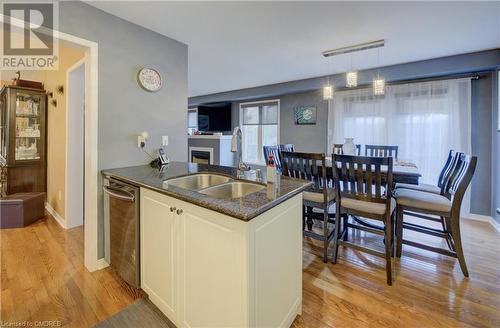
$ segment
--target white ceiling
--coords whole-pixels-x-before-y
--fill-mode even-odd
[[[482,50],[500,47],[500,2],[479,3],[474,2],[280,2],[141,2],[103,1],[89,4],[142,26],[188,44],[189,48],[189,95],[194,96],[306,78],[348,71],[351,64],[354,69],[362,69],[408,62]],[[350,55],[337,56],[326,59],[321,56],[321,51],[370,41],[385,38],[386,46],[380,50],[373,49]]]

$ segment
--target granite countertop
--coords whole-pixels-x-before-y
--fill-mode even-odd
[[[276,184],[266,184],[266,172],[265,167],[253,167],[262,169],[262,184],[267,187],[262,190],[245,196],[241,198],[229,198],[221,199],[208,196],[195,191],[183,189],[173,186],[164,187],[163,181],[174,178],[200,173],[213,173],[228,176],[236,180],[243,180],[237,178],[238,174],[237,168],[193,163],[173,162],[161,169],[151,167],[147,165],[102,170],[102,175],[110,176],[137,186],[147,188],[167,195],[244,221],[248,221],[308,188],[312,183],[308,181],[281,176]],[[255,172],[245,172],[245,180],[255,181]]]

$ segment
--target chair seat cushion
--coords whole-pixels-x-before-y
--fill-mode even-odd
[[[441,192],[441,188],[437,186],[429,184],[417,184],[419,185],[413,184],[397,183],[395,187],[395,189],[399,189],[401,188],[414,190],[428,192],[436,194],[440,194]]]
[[[341,206],[346,209],[350,209],[368,213],[379,215],[385,214],[386,210],[386,204],[382,203],[377,203],[350,198],[344,197],[341,200]],[[391,198],[391,207],[390,209],[391,215],[394,210],[396,205],[395,199]]]
[[[324,196],[322,191],[320,192],[304,191],[303,194],[303,200],[311,202],[319,203],[323,203],[324,201]],[[335,193],[333,189],[328,189],[327,194],[327,201],[330,202],[335,200]]]
[[[443,196],[432,193],[401,188],[395,190],[394,195],[396,199],[398,205],[406,206],[419,209],[440,212],[448,212],[451,210],[452,204],[450,200]]]

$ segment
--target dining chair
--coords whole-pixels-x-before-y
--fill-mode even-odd
[[[396,256],[401,257],[403,244],[423,249],[445,255],[457,258],[464,276],[469,276],[462,247],[460,225],[460,213],[462,201],[466,190],[470,183],[474,174],[477,162],[477,157],[460,153],[456,164],[452,170],[451,176],[446,183],[440,195],[432,193],[401,188],[395,190],[394,195],[397,205],[396,233],[397,237],[396,250]],[[443,238],[448,242],[448,249],[440,248],[405,239],[403,237],[404,229],[415,231],[421,233]],[[442,229],[437,229],[421,224],[416,224],[404,221],[404,215],[412,216],[421,219],[432,221],[440,221],[436,216],[444,219],[447,225]]]
[[[399,148],[396,144],[395,146],[381,145],[365,145],[365,156],[376,157],[391,157],[395,159],[399,158],[398,157],[398,148]]]
[[[446,183],[449,179],[459,157],[460,153],[453,150],[450,150],[445,164],[442,169],[438,178],[437,185],[418,183],[420,184],[397,183],[396,182],[395,189],[403,188],[408,189],[428,192],[436,194],[441,194],[442,190]]]
[[[384,258],[386,262],[386,277],[388,285],[392,285],[392,266],[391,259],[393,252],[393,232],[394,212],[396,204],[392,197],[393,167],[393,157],[367,157],[333,154],[332,159],[333,167],[338,168],[333,170],[334,174],[336,205],[335,231],[339,232],[340,224],[340,214],[346,212],[347,216],[343,231],[334,235],[333,263],[337,262],[338,250],[339,245],[351,248]],[[362,246],[349,241],[347,237],[350,228],[384,236],[385,252]],[[382,230],[376,229],[349,221],[351,215],[380,221],[384,224]],[[385,172],[385,178],[382,177]]]
[[[329,218],[328,208],[335,202],[335,194],[333,189],[329,187],[327,176],[326,158],[324,153],[311,153],[289,152],[284,151],[282,154],[282,174],[290,177],[312,181],[313,185],[307,190],[303,192],[303,227],[304,235],[322,241],[323,243],[323,260],[326,264],[328,258],[327,254],[329,245],[334,235],[334,230],[329,228],[329,223],[333,224],[334,220]],[[306,219],[317,220],[322,222],[322,229],[321,233],[317,233],[312,230],[305,230]],[[306,211],[307,207],[313,208],[321,210],[321,214],[311,211]]]
[[[333,147],[333,154],[338,154],[342,155],[343,153],[343,144],[334,144]],[[356,144],[356,154],[358,157],[361,153],[361,144]]]
[[[273,159],[276,169],[280,170],[282,169],[281,162],[281,153],[280,149],[278,145],[275,145],[271,146],[263,146],[263,150],[264,158],[267,166],[269,163],[269,156],[273,154]]]
[[[281,151],[295,152],[295,145],[293,144],[280,144],[279,147]]]

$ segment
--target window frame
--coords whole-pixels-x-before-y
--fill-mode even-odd
[[[258,106],[260,112],[260,107],[268,104],[272,104],[277,103],[277,121],[276,125],[277,127],[277,144],[280,144],[280,99],[271,99],[267,100],[239,103],[239,126],[242,130],[244,117],[243,116],[243,111],[244,107]],[[263,149],[263,142],[262,137],[263,133],[262,128],[265,125],[258,123],[260,124],[254,124],[258,126],[258,146],[260,150],[259,157],[262,155]],[[263,162],[256,162],[258,163],[250,162],[246,163],[257,165],[265,165],[265,158]],[[245,158],[244,154],[242,154],[242,158]],[[242,149],[244,144],[242,141]],[[275,125],[273,124],[266,124],[269,125]]]
[[[188,108],[187,113],[187,131],[188,135],[189,135],[193,134],[189,132],[194,129],[194,131],[193,132],[198,130],[198,125],[196,122],[196,124],[195,126],[190,126],[189,123],[189,114],[193,112],[196,113],[196,121],[197,122],[198,109],[197,107],[193,108]]]

